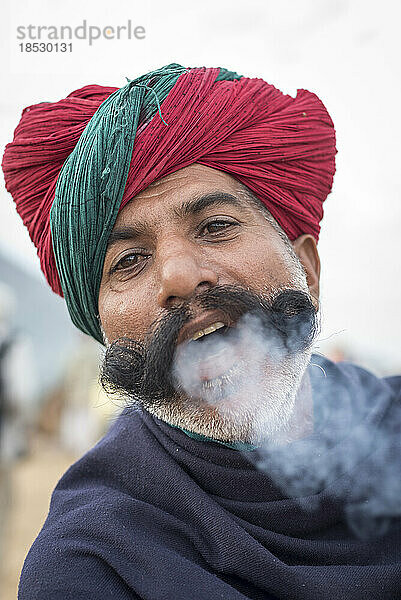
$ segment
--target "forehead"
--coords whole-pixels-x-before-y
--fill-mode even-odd
[[[239,190],[239,183],[231,176],[221,171],[197,164],[192,164],[173,173],[153,183],[147,188],[141,192],[120,211],[115,226],[125,224],[133,218],[137,220],[144,219],[156,212],[174,208],[184,201],[201,194],[219,191],[233,194]]]

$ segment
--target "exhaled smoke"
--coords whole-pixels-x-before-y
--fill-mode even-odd
[[[401,407],[386,387],[379,389],[375,378],[365,380],[363,388],[348,389],[342,382],[317,370],[313,378],[313,388],[315,422],[313,434],[290,444],[274,447],[266,441],[254,452],[244,454],[257,468],[267,473],[286,495],[298,499],[303,510],[314,510],[327,498],[336,500],[351,531],[360,539],[372,539],[391,531],[400,536],[401,498]]]
[[[128,338],[116,340],[106,351],[101,380],[106,391],[119,391],[169,423],[224,441],[249,441],[259,444],[258,450],[244,454],[258,468],[266,472],[287,496],[297,498],[305,509],[311,510],[324,498],[332,498],[341,505],[350,527],[358,537],[365,538],[386,532],[400,512],[401,483],[400,460],[400,410],[390,419],[380,418],[380,409],[385,413],[379,391],[360,386],[361,396],[333,377],[324,377],[320,369],[307,369],[317,328],[316,312],[308,294],[294,290],[281,291],[270,301],[241,288],[220,285],[203,293],[192,301],[170,310],[153,326],[143,343]],[[200,338],[177,345],[180,333],[193,316],[216,310],[216,321],[228,325]],[[313,393],[302,390],[306,374],[311,378]]]
[[[152,327],[144,343],[127,338],[120,338],[107,348],[102,368],[101,383],[107,392],[120,391],[128,395],[131,399],[149,403],[167,402],[181,392],[186,376],[181,367],[177,369],[177,341],[182,327],[193,318],[194,314],[214,310],[219,310],[219,319],[234,325],[240,323],[240,329],[231,326],[224,342],[226,355],[240,351],[250,359],[251,348],[239,348],[238,342],[240,338],[238,333],[244,330],[242,318],[246,315],[254,318],[266,339],[275,340],[271,347],[271,355],[294,355],[309,347],[316,334],[316,311],[307,293],[295,290],[284,290],[275,297],[271,303],[251,292],[232,286],[218,286],[197,296],[194,301],[172,309]],[[188,349],[186,364],[188,370],[196,371],[195,360],[198,364],[222,345],[222,339],[218,332],[212,336],[214,342],[190,342],[184,346]],[[254,337],[256,347],[264,344]],[[194,359],[188,360],[189,354]]]

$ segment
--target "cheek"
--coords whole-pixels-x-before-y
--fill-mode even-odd
[[[142,339],[147,331],[152,321],[149,308],[149,302],[142,302],[139,297],[134,298],[128,293],[118,293],[110,291],[99,294],[99,315],[106,337],[110,343],[116,339],[123,336],[130,337],[134,339]]]
[[[230,257],[232,277],[245,287],[249,287],[256,290],[265,290],[271,287],[289,286],[291,284],[292,274],[291,267],[281,240],[263,239],[263,236],[250,236],[247,244],[240,249],[236,254]]]
[[[288,262],[284,260],[282,256],[276,255],[271,255],[268,257],[264,256],[255,256],[255,259],[253,263],[253,278],[255,282],[264,287],[268,286],[281,287],[286,286],[291,284],[291,271],[290,273]]]

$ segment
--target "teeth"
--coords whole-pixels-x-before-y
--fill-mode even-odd
[[[225,326],[223,322],[217,322],[202,330],[200,330],[193,335],[192,340],[194,341],[219,329]]]

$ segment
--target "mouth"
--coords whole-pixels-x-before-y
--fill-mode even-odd
[[[177,349],[176,360],[176,365],[180,380],[186,383],[185,387],[193,392],[221,390],[232,382],[236,365],[241,357],[235,334],[236,330],[233,323],[228,324],[227,319],[219,315],[217,321],[214,313],[195,320],[183,329],[180,344]]]
[[[183,344],[187,344],[191,342],[196,342],[203,341],[216,332],[219,334],[223,334],[227,332],[229,328],[233,327],[234,323],[229,321],[227,317],[219,312],[215,311],[194,318],[182,328],[177,340],[177,346]]]
[[[218,321],[203,329],[201,329],[195,332],[196,333],[192,336],[191,341],[195,341],[205,337],[217,331],[227,327],[223,322],[219,321]]]

